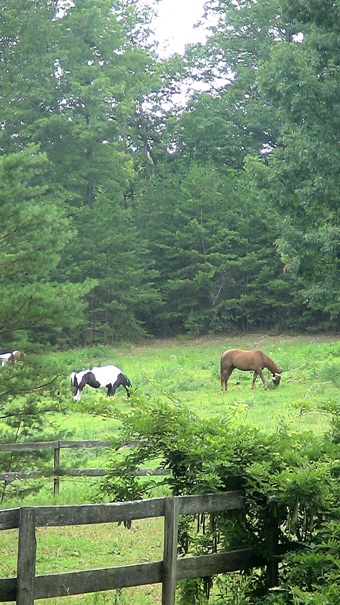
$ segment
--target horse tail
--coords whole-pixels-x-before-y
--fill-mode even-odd
[[[223,364],[223,353],[220,359],[220,376],[222,380]]]
[[[75,387],[76,388],[78,387],[78,383],[75,371],[72,371],[70,379],[71,387]]]
[[[233,349],[231,349],[227,351],[224,351],[224,353],[222,353],[220,363],[220,371],[221,379],[222,381],[223,377],[225,371],[231,363],[230,360],[231,359],[230,356],[233,352]]]

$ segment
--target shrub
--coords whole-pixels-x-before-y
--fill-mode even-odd
[[[335,559],[339,542],[336,480],[338,473],[336,463],[336,447],[332,438],[334,431],[323,439],[308,433],[290,434],[283,430],[275,435],[268,435],[248,426],[236,427],[231,417],[218,421],[202,420],[183,406],[148,402],[140,398],[136,409],[120,417],[123,424],[120,441],[135,441],[136,446],[131,449],[120,449],[117,441],[117,451],[111,459],[109,473],[101,484],[99,499],[124,500],[152,496],[155,489],[161,486],[174,495],[208,493],[243,488],[246,495],[244,509],[203,517],[186,518],[179,523],[179,547],[183,554],[209,553],[220,549],[231,550],[245,546],[255,546],[261,555],[268,555],[266,538],[271,527],[277,527],[279,542],[288,548],[292,543],[300,546],[300,551],[284,556],[280,578],[281,593],[268,593],[264,574],[256,572],[250,574],[249,581],[243,583],[230,576],[220,578],[214,592],[214,602],[229,603],[233,594],[237,603],[276,603],[317,603],[319,593],[327,596],[328,602],[333,605],[331,598],[336,571]],[[212,582],[205,579],[181,583],[182,605],[207,602]],[[143,465],[157,465],[169,470],[169,475],[161,479],[150,476],[146,481],[132,475],[135,469]],[[300,596],[310,594],[312,601],[302,601]]]

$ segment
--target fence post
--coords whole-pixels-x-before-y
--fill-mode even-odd
[[[35,523],[35,513],[34,509],[26,508],[21,508],[20,511],[19,537],[18,542],[17,579],[17,588],[16,605],[34,605],[34,591],[36,560],[36,546]]]
[[[57,441],[58,445],[57,446],[54,450],[54,472],[55,474],[58,470],[59,472],[60,460],[60,441]],[[54,474],[54,496],[56,496],[59,494],[59,490],[60,480],[59,475]]]
[[[178,518],[179,502],[178,498],[174,497],[172,498],[165,498],[164,529],[164,543],[163,566],[162,597],[162,605],[174,605],[175,603],[177,568],[177,553],[178,531]]]
[[[271,588],[278,586],[279,580],[277,554],[278,556],[278,537],[279,533],[278,520],[278,512],[276,503],[273,503],[269,508],[268,518],[266,519],[265,534],[268,556],[268,560],[266,568],[266,584],[267,588]]]

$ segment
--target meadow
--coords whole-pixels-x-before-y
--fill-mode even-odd
[[[321,405],[337,395],[340,384],[339,367],[340,343],[335,336],[283,336],[249,335],[242,336],[152,341],[137,345],[127,344],[117,348],[102,347],[56,354],[70,370],[100,364],[115,363],[126,373],[138,395],[148,398],[165,399],[179,405],[186,405],[201,417],[223,416],[233,414],[239,423],[251,423],[266,431],[276,431],[283,423],[295,430],[324,430],[325,420],[320,410]],[[221,353],[231,347],[240,348],[260,348],[275,361],[283,371],[280,388],[265,391],[258,376],[253,392],[250,388],[252,373],[235,370],[228,381],[228,393],[222,394],[220,390],[219,365]],[[72,432],[73,438],[86,439],[101,439],[116,429],[116,424],[101,418],[96,419],[82,412],[82,402],[73,405],[73,415],[61,419],[62,425]],[[104,393],[85,387],[83,398],[87,408],[90,402],[95,406]],[[120,388],[115,397],[116,406],[123,409],[128,405],[124,390]],[[271,387],[271,374],[264,370],[269,387]],[[69,372],[65,377],[65,383],[69,392]]]
[[[272,336],[258,334],[229,337],[223,336],[192,339],[182,338],[158,341],[152,340],[139,344],[125,343],[116,347],[100,346],[87,349],[51,353],[50,357],[58,368],[64,368],[61,384],[62,396],[65,400],[66,413],[56,414],[51,421],[67,433],[69,439],[109,439],[119,431],[119,420],[95,414],[96,406],[103,401],[106,392],[85,388],[81,402],[73,403],[69,383],[69,375],[72,370],[111,363],[118,365],[131,380],[135,393],[147,399],[171,401],[174,406],[188,406],[197,416],[221,419],[236,425],[249,424],[267,432],[275,432],[283,427],[289,431],[311,431],[315,434],[322,434],[329,426],[327,406],[338,399],[340,383],[340,343],[336,336]],[[38,562],[37,573],[53,573],[66,570],[104,567],[162,559],[162,529],[161,520],[134,522],[130,530],[120,526],[101,526],[40,529],[38,533]],[[276,362],[283,372],[280,388],[265,391],[258,377],[254,390],[250,390],[252,374],[235,370],[229,380],[227,393],[220,393],[219,364],[221,353],[228,348],[260,348]],[[160,585],[113,592],[46,600],[47,605],[72,605],[80,600],[89,605],[112,603],[118,605],[137,604],[135,605],[160,604]],[[62,478],[57,504],[95,502],[100,479]],[[2,532],[2,553],[0,559],[0,577],[15,575],[17,535],[15,531]],[[54,504],[50,478],[42,490],[21,502],[5,501],[1,508],[24,505]],[[84,454],[68,452],[68,456],[83,456],[78,460],[79,466],[105,467],[105,453],[86,450]],[[129,401],[121,387],[111,402],[122,411],[134,404],[134,394]],[[265,369],[265,376],[270,387],[270,373]]]

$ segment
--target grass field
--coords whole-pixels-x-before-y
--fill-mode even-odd
[[[245,336],[150,341],[142,344],[125,344],[119,347],[99,347],[51,354],[57,365],[65,368],[64,386],[68,412],[54,418],[72,439],[107,439],[120,428],[117,420],[84,413],[81,405],[95,407],[105,394],[87,387],[84,391],[82,402],[73,405],[69,385],[69,375],[72,370],[110,363],[118,365],[129,377],[137,394],[146,398],[171,401],[176,405],[186,405],[199,416],[230,420],[236,424],[250,424],[268,432],[278,431],[283,425],[291,431],[312,431],[319,435],[327,429],[329,417],[323,408],[329,403],[338,399],[340,382],[340,343],[334,336],[282,336],[249,335]],[[38,530],[38,560],[37,573],[48,573],[126,564],[162,558],[162,520],[134,522],[131,531],[119,526],[97,526]],[[251,372],[234,371],[230,379],[228,393],[220,394],[219,361],[222,352],[229,348],[260,348],[284,370],[280,388],[264,391],[260,378],[251,392]],[[147,605],[160,603],[160,586],[152,586],[136,589],[127,589],[123,591],[46,600],[47,605],[70,605],[80,601],[89,605],[105,603]],[[100,480],[66,479],[62,481],[58,503],[90,503]],[[16,532],[8,531],[1,534],[0,577],[7,577],[16,574]],[[38,495],[24,502],[4,502],[3,507],[53,503],[51,480]],[[87,450],[79,465],[98,467],[106,465],[103,455],[91,459],[91,451]],[[124,410],[133,403],[133,396],[128,401],[124,390],[120,389],[113,400],[118,409]],[[266,377],[270,383],[270,373],[265,371]]]
[[[68,352],[65,361],[70,371],[75,367],[86,367],[92,364],[115,363],[128,375],[137,393],[148,398],[164,399],[188,406],[197,414],[204,417],[235,415],[238,423],[251,423],[264,430],[274,431],[285,422],[296,430],[310,429],[314,431],[323,430],[325,419],[316,411],[321,404],[337,395],[340,384],[340,377],[336,376],[336,363],[340,358],[340,342],[330,337],[270,337],[263,335],[252,336],[201,338],[193,340],[178,340],[154,341],[141,345],[130,345],[115,349],[101,348],[97,355],[95,351],[75,351],[73,365],[68,363],[73,353]],[[231,347],[242,348],[261,348],[284,370],[280,388],[264,391],[259,377],[254,390],[250,390],[252,373],[235,370],[229,380],[228,392],[222,395],[220,391],[219,364],[221,353]],[[78,412],[70,418],[63,418],[63,425],[71,430],[75,438],[102,438],[116,429],[116,424],[106,420],[93,418]],[[103,393],[87,388],[83,396],[84,401],[92,401],[94,406]],[[128,404],[124,390],[120,389],[116,396],[116,405],[123,409]],[[270,373],[264,370],[266,377],[271,384]],[[68,374],[65,380],[68,384]]]

